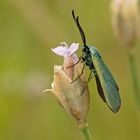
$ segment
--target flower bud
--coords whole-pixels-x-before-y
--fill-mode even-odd
[[[44,90],[47,91],[52,91],[54,96],[55,96],[60,105],[70,114],[74,117],[80,126],[83,125],[85,125],[86,121],[86,117],[89,107],[89,99],[90,101],[88,86],[87,87],[87,82],[85,82],[85,72],[75,81],[73,83],[74,78],[77,78],[81,73],[82,67],[83,67],[81,63],[74,65],[78,60],[76,54],[72,54],[78,49],[78,44],[73,43],[69,48],[66,43],[62,43],[66,46],[60,46],[54,49],[53,48],[53,52],[62,56],[64,56],[64,62],[63,66],[59,66],[55,65],[54,68],[54,79],[52,85],[52,89],[50,90]]]
[[[135,45],[136,39],[138,38],[140,29],[140,16],[138,6],[138,0],[112,0],[111,6],[112,14],[112,23],[113,29],[117,37],[126,47],[131,48]]]

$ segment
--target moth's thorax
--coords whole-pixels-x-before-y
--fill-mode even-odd
[[[93,66],[92,58],[90,50],[91,49],[87,46],[83,46],[83,51],[82,49],[83,53],[82,59],[85,63],[90,69],[94,69],[94,64]]]
[[[91,54],[92,55],[93,55],[98,58],[101,58],[100,52],[98,51],[96,47],[92,46],[89,46],[89,50]]]

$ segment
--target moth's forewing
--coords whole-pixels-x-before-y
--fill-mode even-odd
[[[119,110],[121,104],[121,100],[119,94],[119,89],[110,71],[107,66],[104,62],[102,58],[97,56],[101,54],[96,53],[96,55],[93,53],[92,58],[93,63],[96,71],[99,78],[99,80],[97,80],[97,84],[99,88],[101,86],[103,91],[106,102],[111,110],[115,113],[116,112]],[[95,51],[93,50],[92,49],[94,49],[95,48],[91,48],[91,52],[91,53],[93,52]],[[98,81],[100,81],[100,85],[99,86]]]

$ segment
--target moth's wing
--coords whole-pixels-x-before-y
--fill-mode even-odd
[[[110,71],[107,66],[104,62],[102,58],[97,55],[96,57],[96,55],[92,55],[92,60],[96,71],[98,76],[98,78],[96,78],[97,83],[97,87],[99,88],[101,87],[103,92],[102,93],[104,94],[105,100],[110,109],[115,113],[116,112],[119,110],[121,104],[121,100],[119,94],[119,89]],[[99,89],[98,90],[99,92]]]
[[[103,90],[101,84],[101,83],[97,74],[95,76],[96,80],[97,88],[99,94],[103,101],[106,102],[106,101]]]

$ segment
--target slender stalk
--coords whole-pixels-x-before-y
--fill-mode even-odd
[[[134,91],[135,99],[137,108],[140,112],[140,91],[138,77],[136,67],[135,59],[134,54],[130,52],[129,55],[129,60],[130,68],[132,79],[132,80]]]
[[[83,127],[85,128],[81,128],[81,130],[84,136],[85,140],[93,140],[90,133],[88,126]]]

